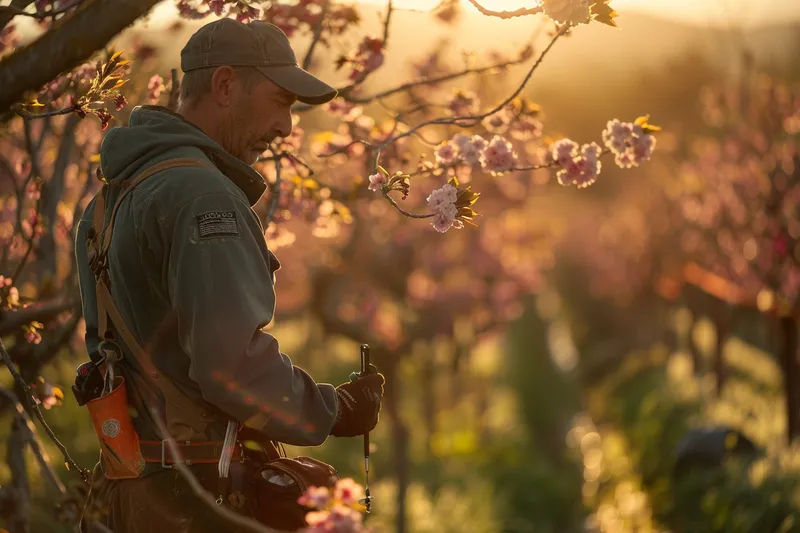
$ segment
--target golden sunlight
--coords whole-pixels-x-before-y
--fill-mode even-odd
[[[612,0],[611,5],[622,15],[626,12],[635,12],[700,23],[704,22],[753,24],[800,19],[800,2],[780,0],[760,0],[756,2],[748,0]],[[533,7],[540,4],[542,0],[476,0],[484,7],[491,10],[508,11],[524,7]],[[427,11],[437,6],[441,0],[395,0],[395,7],[402,9]],[[359,3],[386,4],[388,0],[360,0]],[[477,11],[467,0],[461,0],[469,11]]]

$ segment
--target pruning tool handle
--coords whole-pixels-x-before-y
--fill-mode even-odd
[[[363,450],[365,461],[365,473],[366,477],[365,484],[365,497],[358,502],[365,505],[367,514],[371,509],[371,504],[372,498],[369,487],[369,460],[370,452],[369,431],[363,435]],[[370,349],[368,344],[363,344],[360,346],[361,362],[361,371],[358,373],[354,372],[350,374],[350,382],[354,381],[360,377],[372,373],[377,373],[377,368],[370,363]]]

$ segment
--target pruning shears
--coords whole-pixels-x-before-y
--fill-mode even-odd
[[[369,431],[363,435],[363,445],[365,465],[365,498],[359,499],[359,504],[366,506],[366,513],[370,513],[372,498],[369,487],[369,458],[370,454]],[[350,382],[354,381],[360,377],[372,372],[377,372],[377,369],[370,364],[370,349],[368,344],[362,344],[360,348],[361,350],[361,369],[360,373],[354,372],[350,374]]]

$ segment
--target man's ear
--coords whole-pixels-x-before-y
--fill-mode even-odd
[[[221,66],[216,68],[211,79],[211,95],[215,102],[222,107],[230,107],[232,100],[233,84],[235,80],[235,72],[232,66]]]

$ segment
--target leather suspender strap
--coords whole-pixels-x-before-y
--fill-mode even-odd
[[[96,200],[93,222],[94,231],[89,244],[94,250],[93,268],[95,272],[99,335],[105,342],[114,342],[112,333],[108,326],[108,317],[116,328],[124,342],[151,382],[162,394],[167,404],[171,404],[184,414],[187,414],[198,421],[205,419],[199,406],[185,395],[168,378],[162,378],[153,363],[149,351],[145,349],[128,327],[114,301],[109,287],[110,281],[107,270],[108,262],[107,257],[116,216],[122,202],[135,187],[146,179],[164,170],[182,166],[215,167],[203,161],[185,158],[176,158],[159,163],[147,169],[126,185],[113,206],[108,224],[100,231],[105,219],[106,201],[103,192],[107,193],[108,185],[104,185]]]
[[[167,169],[184,166],[193,166],[211,168],[216,168],[206,162],[194,159],[186,158],[176,158],[161,162],[147,169],[130,182],[126,181],[122,183],[124,190],[115,203],[108,225],[103,231],[102,247],[100,248],[101,254],[105,255],[110,245],[114,221],[121,203],[130,192],[139,184],[153,175]]]
[[[99,251],[100,238],[99,229],[103,226],[105,213],[106,199],[106,195],[108,191],[108,185],[103,185],[97,196],[94,212],[93,221],[93,231],[91,235],[91,245],[95,251]],[[98,308],[98,332],[101,337],[104,336],[107,329],[107,315]],[[91,261],[100,261],[100,255],[96,252]],[[98,268],[93,265],[93,269]]]

